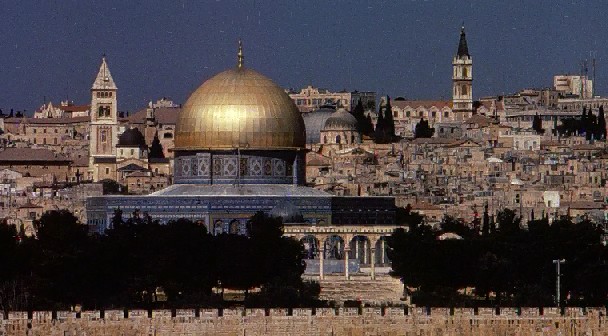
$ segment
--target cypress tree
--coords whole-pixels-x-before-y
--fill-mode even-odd
[[[164,158],[164,152],[158,136],[158,132],[157,131],[153,140],[149,150],[149,158]]]
[[[365,133],[365,134],[369,136],[373,136],[374,132],[374,128],[371,116],[371,113],[367,115],[366,120],[364,125]]]
[[[385,108],[384,114],[385,130],[384,128],[385,137],[385,141],[388,142],[392,142],[395,136],[395,124],[391,105],[390,101],[390,97],[387,96],[387,104]]]
[[[602,140],[606,139],[606,123],[604,113],[603,104],[599,109],[598,119],[597,126],[598,131],[598,135],[597,140]]]
[[[378,143],[384,143],[384,138],[385,130],[384,132],[385,127],[385,123],[383,114],[382,107],[379,107],[379,109],[378,116],[374,133],[375,142]]]

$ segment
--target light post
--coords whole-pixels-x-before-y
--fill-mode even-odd
[[[561,285],[560,281],[561,275],[561,264],[565,263],[566,259],[557,259],[553,260],[553,263],[556,264],[556,306],[559,307],[561,306],[561,299],[560,295],[561,291]]]

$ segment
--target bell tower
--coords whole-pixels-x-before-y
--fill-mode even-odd
[[[91,102],[90,115],[91,119],[90,130],[90,166],[93,170],[94,180],[97,180],[98,172],[98,163],[101,159],[105,162],[116,158],[116,147],[118,138],[117,101],[117,88],[109,70],[105,55],[104,55],[96,78],[91,89]]]
[[[471,117],[473,113],[472,84],[472,59],[469,53],[466,38],[464,26],[461,27],[460,39],[457,52],[453,59],[453,106],[454,118],[457,120],[465,120]]]

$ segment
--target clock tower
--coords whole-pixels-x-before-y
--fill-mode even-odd
[[[105,178],[111,178],[110,169],[106,165],[116,161],[116,147],[118,138],[117,101],[117,88],[110,72],[105,56],[103,56],[99,71],[91,89],[92,96],[90,114],[91,119],[90,130],[90,166],[95,181]]]
[[[472,84],[472,59],[469,53],[467,43],[464,26],[461,28],[460,39],[457,52],[453,59],[453,109],[455,120],[465,120],[471,117],[473,113]]]

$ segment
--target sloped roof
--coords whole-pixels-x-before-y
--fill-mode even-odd
[[[165,125],[176,125],[178,117],[182,110],[182,107],[161,107],[159,108],[155,108],[154,111],[155,118],[158,123]],[[145,123],[147,116],[147,108],[143,108],[145,109],[140,110],[126,118],[126,121],[133,124],[141,124]]]
[[[391,107],[397,107],[401,109],[407,107],[416,108],[421,107],[428,108],[435,107],[439,109],[446,107],[452,108],[452,101],[442,100],[391,100]]]
[[[48,149],[28,148],[16,148],[10,147],[0,151],[0,162],[15,162],[20,161],[41,162],[70,162],[71,159],[61,154],[56,153]]]

